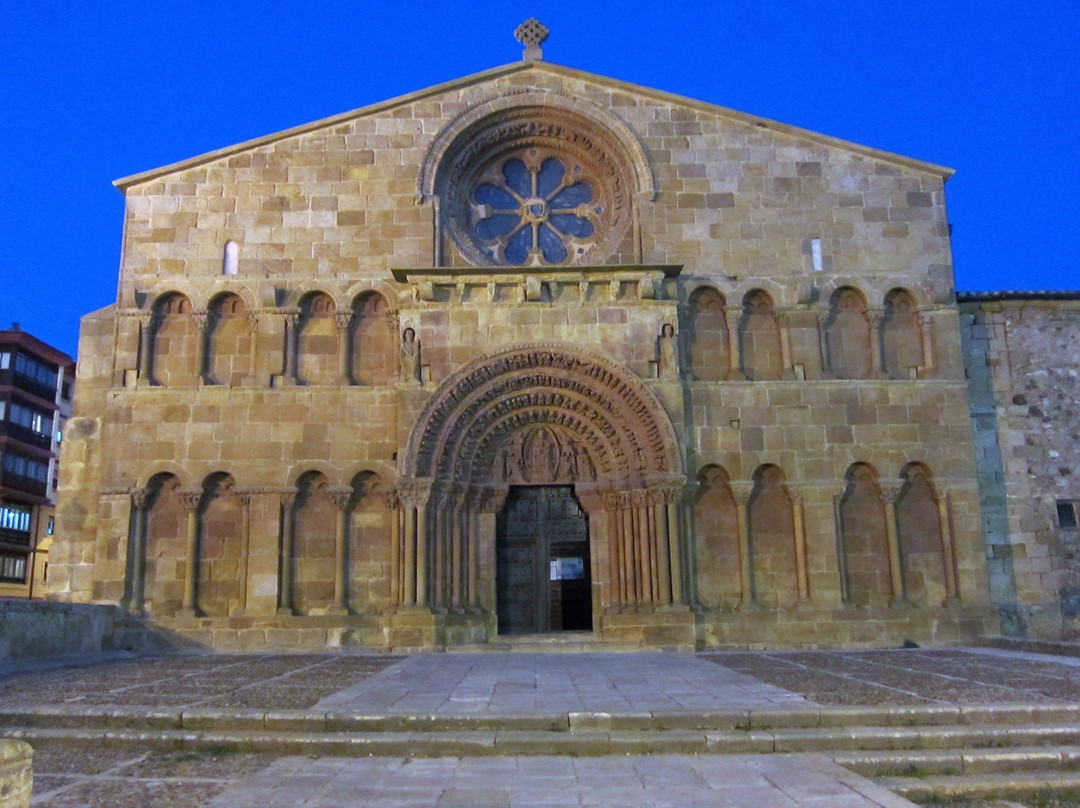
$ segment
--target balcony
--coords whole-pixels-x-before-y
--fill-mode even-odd
[[[0,434],[8,437],[14,440],[39,448],[47,450],[51,448],[51,435],[47,433],[41,434],[21,425],[9,422],[2,422],[0,425]]]
[[[0,385],[10,385],[46,401],[55,403],[56,397],[56,392],[55,388],[41,383],[24,375],[15,373],[12,369],[0,371]]]
[[[41,481],[5,470],[0,470],[0,483],[3,487],[27,493],[44,499],[47,495],[47,482]]]
[[[30,533],[11,529],[0,528],[0,544],[24,547],[30,547],[32,538]]]

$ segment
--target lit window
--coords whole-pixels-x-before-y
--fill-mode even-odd
[[[50,536],[54,534],[55,524],[55,520],[53,517],[49,517],[46,527],[46,535]]]

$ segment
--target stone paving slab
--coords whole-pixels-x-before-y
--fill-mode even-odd
[[[417,655],[318,702],[313,709],[375,713],[447,715],[466,714],[546,714],[579,712],[638,713],[693,712],[807,705],[803,697],[740,672],[706,662],[688,654],[642,653],[618,654],[461,654]]]
[[[360,805],[378,808],[564,808],[796,808],[910,808],[913,804],[818,755],[701,757],[686,755],[662,755],[595,758],[535,757],[400,759],[331,759],[283,758],[205,803],[205,808],[325,808]]]

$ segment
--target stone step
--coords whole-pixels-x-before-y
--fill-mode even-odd
[[[884,778],[876,779],[877,783],[912,801],[919,802],[945,802],[962,798],[977,799],[1016,799],[1023,800],[1037,794],[1068,792],[1080,792],[1080,772],[1047,772],[1029,773],[1005,772],[974,775]]]
[[[0,711],[0,728],[36,727],[43,728],[217,730],[299,732],[355,732],[546,731],[599,730],[638,731],[695,730],[706,732],[768,733],[785,730],[809,732],[825,737],[839,737],[835,730],[845,729],[866,734],[898,733],[901,738],[923,730],[939,729],[959,738],[970,736],[991,743],[983,732],[993,730],[1002,742],[1007,732],[1051,736],[1061,727],[1080,725],[1080,704],[1060,703],[982,705],[962,707],[917,706],[897,707],[824,707],[795,705],[785,709],[619,713],[595,712],[564,712],[509,714],[407,715],[349,713],[311,710],[191,709],[80,705],[54,705]]]
[[[229,747],[244,751],[271,751],[291,754],[350,755],[475,756],[492,755],[728,754],[816,752],[837,754],[860,751],[1003,749],[1013,747],[1050,746],[1080,743],[1080,724],[1038,724],[999,726],[847,727],[771,730],[617,729],[590,721],[569,726],[554,722],[545,729],[519,728],[400,731],[396,729],[308,731],[289,729],[243,729],[203,728],[4,727],[0,735],[36,743],[132,745],[172,748]]]
[[[1027,772],[1048,772],[1080,770],[1080,748],[1073,746],[1051,746],[1047,747],[1016,747],[997,749],[906,750],[885,752],[862,752],[840,755],[835,758],[836,762],[857,773],[869,777],[919,778],[929,776],[977,775],[988,773]]]

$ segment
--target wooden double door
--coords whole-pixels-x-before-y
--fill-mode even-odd
[[[496,559],[496,581],[499,634],[505,635],[592,630],[592,605],[588,518],[575,498],[572,486],[512,486],[497,520]]]

